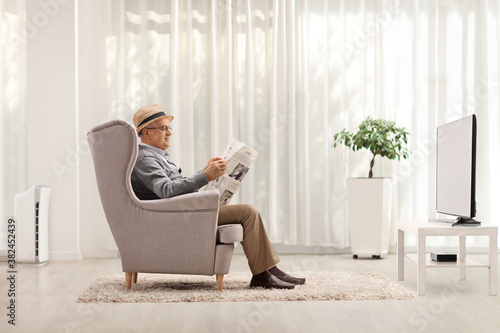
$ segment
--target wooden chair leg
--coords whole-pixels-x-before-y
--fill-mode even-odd
[[[133,273],[129,272],[125,272],[126,288],[128,290],[132,289],[131,288],[132,277]]]
[[[132,281],[135,285],[137,282],[138,274],[139,273],[135,272],[133,273],[132,274]]]
[[[218,290],[221,291],[223,290],[223,281],[224,275],[216,275],[217,287]]]

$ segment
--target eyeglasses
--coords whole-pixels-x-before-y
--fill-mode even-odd
[[[167,130],[170,132],[172,132],[172,127],[170,126],[163,126],[161,127],[153,127],[155,128],[146,127],[146,129],[158,129],[163,132],[167,132]]]

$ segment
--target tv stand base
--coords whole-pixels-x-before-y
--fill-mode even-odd
[[[481,222],[470,218],[459,217],[452,225],[452,227],[458,227],[465,226],[469,227],[476,226],[480,226],[481,224]]]

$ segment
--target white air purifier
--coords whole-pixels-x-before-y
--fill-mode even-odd
[[[45,264],[49,258],[48,231],[48,213],[51,188],[44,186],[33,186],[26,191],[15,195],[14,198],[14,216],[16,223],[16,262],[28,264]]]

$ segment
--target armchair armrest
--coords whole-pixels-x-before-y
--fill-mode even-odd
[[[219,204],[219,191],[215,190],[211,190],[209,191],[205,191],[180,195],[175,197],[156,200],[140,200],[136,199],[134,203],[140,208],[151,211],[173,212],[184,211],[197,211],[218,210]]]

